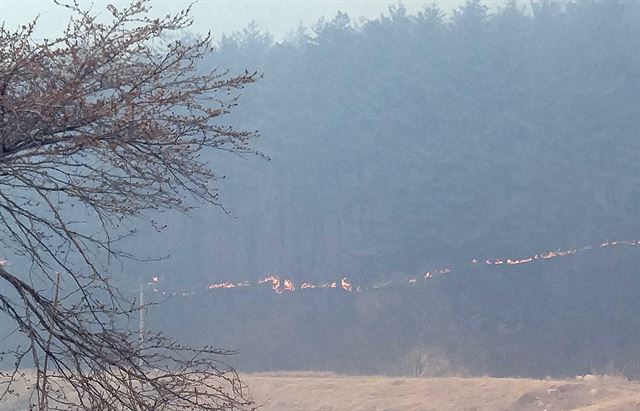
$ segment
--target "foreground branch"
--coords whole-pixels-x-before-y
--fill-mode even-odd
[[[73,406],[88,410],[221,410],[252,407],[235,372],[218,359],[232,352],[209,348],[187,348],[157,333],[146,333],[143,345],[126,324],[139,308],[120,293],[97,262],[102,257],[130,257],[127,252],[116,249],[117,242],[133,232],[122,227],[126,219],[151,211],[171,209],[189,211],[185,198],[219,206],[214,183],[217,176],[201,157],[208,149],[257,154],[248,145],[256,133],[236,130],[218,121],[237,105],[238,91],[258,78],[255,72],[231,76],[226,72],[202,71],[197,62],[213,50],[210,38],[168,41],[167,35],[190,26],[189,10],[160,19],[148,18],[148,0],[135,0],[121,11],[110,5],[111,23],[102,23],[76,3],[62,5],[72,10],[73,18],[59,39],[33,41],[35,22],[12,32],[0,26],[0,243],[15,255],[29,258],[34,268],[18,274],[0,268],[0,314],[12,319],[27,344],[2,352],[15,357],[15,368],[1,383],[0,399],[12,393],[10,386],[27,360],[36,369],[33,404],[41,409],[68,409]],[[41,289],[55,284],[55,296],[49,300]]]

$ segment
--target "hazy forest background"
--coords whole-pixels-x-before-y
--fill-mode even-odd
[[[631,1],[535,1],[526,7],[513,3],[490,13],[481,2],[470,1],[448,18],[434,6],[412,16],[401,6],[391,7],[389,13],[373,21],[353,22],[344,13],[299,30],[280,43],[254,25],[220,40],[219,51],[202,65],[239,72],[247,69],[265,74],[262,80],[244,90],[231,121],[240,128],[260,130],[257,148],[272,160],[211,157],[213,167],[228,177],[219,180],[220,200],[229,214],[218,208],[197,209],[191,216],[169,214],[158,217],[168,227],[159,235],[143,233],[127,241],[132,251],[149,256],[170,255],[167,260],[114,267],[115,273],[136,290],[139,279],[157,275],[165,290],[199,290],[198,294],[173,297],[148,311],[149,322],[193,342],[240,350],[233,361],[241,370],[310,369],[357,373],[415,373],[417,363],[425,364],[424,374],[439,375],[448,373],[535,376],[614,372],[640,378],[640,249],[636,247],[598,248],[564,258],[512,267],[469,266],[471,259],[523,256],[560,248],[578,248],[610,240],[640,240],[640,3]],[[355,294],[329,289],[278,295],[267,289],[206,290],[207,284],[224,281],[254,281],[268,274],[317,283],[346,277],[369,290]],[[406,279],[443,266],[461,267],[444,276],[406,286]],[[373,285],[390,281],[388,288],[372,289]]]

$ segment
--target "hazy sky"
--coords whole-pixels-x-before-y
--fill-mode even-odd
[[[200,33],[211,31],[215,36],[240,30],[254,19],[260,28],[265,29],[279,39],[297,27],[302,22],[306,27],[316,22],[320,16],[333,17],[338,11],[347,12],[355,21],[364,18],[374,18],[387,11],[390,4],[399,4],[391,0],[370,0],[366,1],[356,0],[200,0],[193,6],[195,20],[193,30]],[[12,29],[32,19],[40,13],[38,37],[52,37],[60,32],[67,19],[66,10],[55,5],[53,0],[0,0],[0,19],[6,23],[7,27]],[[426,5],[435,3],[444,11],[449,12],[465,2],[462,0],[406,0],[402,2],[410,12],[418,11]],[[160,16],[179,10],[187,6],[192,1],[184,0],[151,0],[153,14]],[[93,2],[81,0],[84,5],[93,3],[93,7],[98,11],[106,13],[104,6],[109,3],[120,5],[128,4],[128,1],[117,0],[113,1],[95,0]],[[504,4],[504,0],[483,0],[484,4],[493,7]]]

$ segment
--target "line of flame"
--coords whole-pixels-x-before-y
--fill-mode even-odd
[[[623,245],[630,246],[640,246],[640,240],[607,241],[594,245],[588,245],[579,249],[573,248],[552,250],[535,254],[531,256],[520,258],[497,258],[484,260],[485,265],[518,265],[568,256],[592,249]],[[343,277],[339,283],[335,281],[322,283],[318,285],[311,282],[303,282],[298,289],[303,290],[321,288],[338,288],[348,292],[361,291],[368,288],[354,287],[347,277]],[[293,281],[287,278],[282,279],[275,275],[269,275],[257,281],[256,285],[270,283],[273,291],[279,294],[296,291],[296,287]],[[226,282],[208,284],[207,289],[226,289],[251,286],[250,282],[246,281],[236,283],[225,281]],[[453,271],[450,267],[443,267],[438,269],[428,271],[423,274],[422,279],[431,279],[437,276],[447,274]],[[159,277],[154,275],[149,285],[154,285],[153,292],[160,292],[157,288]],[[375,284],[371,287],[377,289],[389,286],[393,281],[387,281]],[[419,276],[412,276],[407,279],[407,285],[417,284]],[[179,293],[172,293],[185,296],[192,295],[197,291],[186,291]],[[478,264],[479,259],[473,258],[471,264]],[[6,260],[0,260],[0,264],[6,264]]]

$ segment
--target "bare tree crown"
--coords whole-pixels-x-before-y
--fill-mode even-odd
[[[76,248],[91,239],[74,232],[56,217],[56,209],[72,199],[91,207],[105,223],[112,223],[114,218],[134,215],[145,209],[168,208],[184,208],[183,198],[185,193],[207,202],[215,203],[217,198],[209,183],[216,175],[198,157],[203,148],[250,152],[248,141],[255,133],[235,130],[217,121],[237,103],[233,92],[256,80],[255,72],[231,77],[226,73],[200,72],[196,63],[212,50],[211,39],[207,37],[186,43],[182,41],[163,42],[163,36],[190,26],[189,10],[161,19],[149,19],[147,1],[138,0],[122,10],[107,6],[114,19],[107,25],[76,5],[67,5],[75,14],[61,38],[39,42],[32,41],[35,22],[12,33],[2,27],[0,35],[0,189],[36,194],[22,198],[1,196],[2,223],[15,244],[24,251],[31,252],[35,246],[52,253],[26,230],[15,231],[14,227],[23,225],[28,220],[65,239],[74,238]],[[46,217],[30,207],[36,202],[46,205],[53,212]]]
[[[170,209],[188,210],[183,198],[190,196],[202,202],[217,204],[217,193],[211,185],[216,176],[200,156],[205,148],[252,154],[249,142],[255,132],[238,131],[219,122],[237,103],[238,90],[255,81],[258,74],[247,72],[234,76],[226,72],[204,71],[197,63],[213,49],[211,37],[187,40],[169,40],[168,36],[190,26],[189,9],[172,16],[149,18],[149,0],[135,0],[124,9],[106,6],[111,18],[105,23],[76,2],[59,4],[70,9],[73,16],[60,38],[34,41],[35,21],[14,31],[0,26],[0,239],[4,247],[29,258],[44,280],[55,287],[55,299],[42,294],[26,274],[10,273],[0,266],[0,315],[8,315],[29,341],[27,348],[3,351],[16,357],[16,370],[8,376],[14,378],[24,357],[30,356],[37,370],[38,408],[65,409],[72,403],[87,409],[224,409],[247,406],[235,371],[221,368],[216,356],[226,352],[209,348],[197,350],[183,347],[157,334],[152,334],[138,347],[134,334],[118,326],[117,318],[134,312],[95,263],[96,252],[122,256],[113,246],[121,221],[147,210]],[[86,207],[96,218],[98,231],[68,220],[66,211],[73,203]],[[9,383],[0,381],[0,399],[9,392]],[[69,254],[80,256],[81,265],[70,264]],[[65,384],[72,386],[72,397],[63,393]]]

